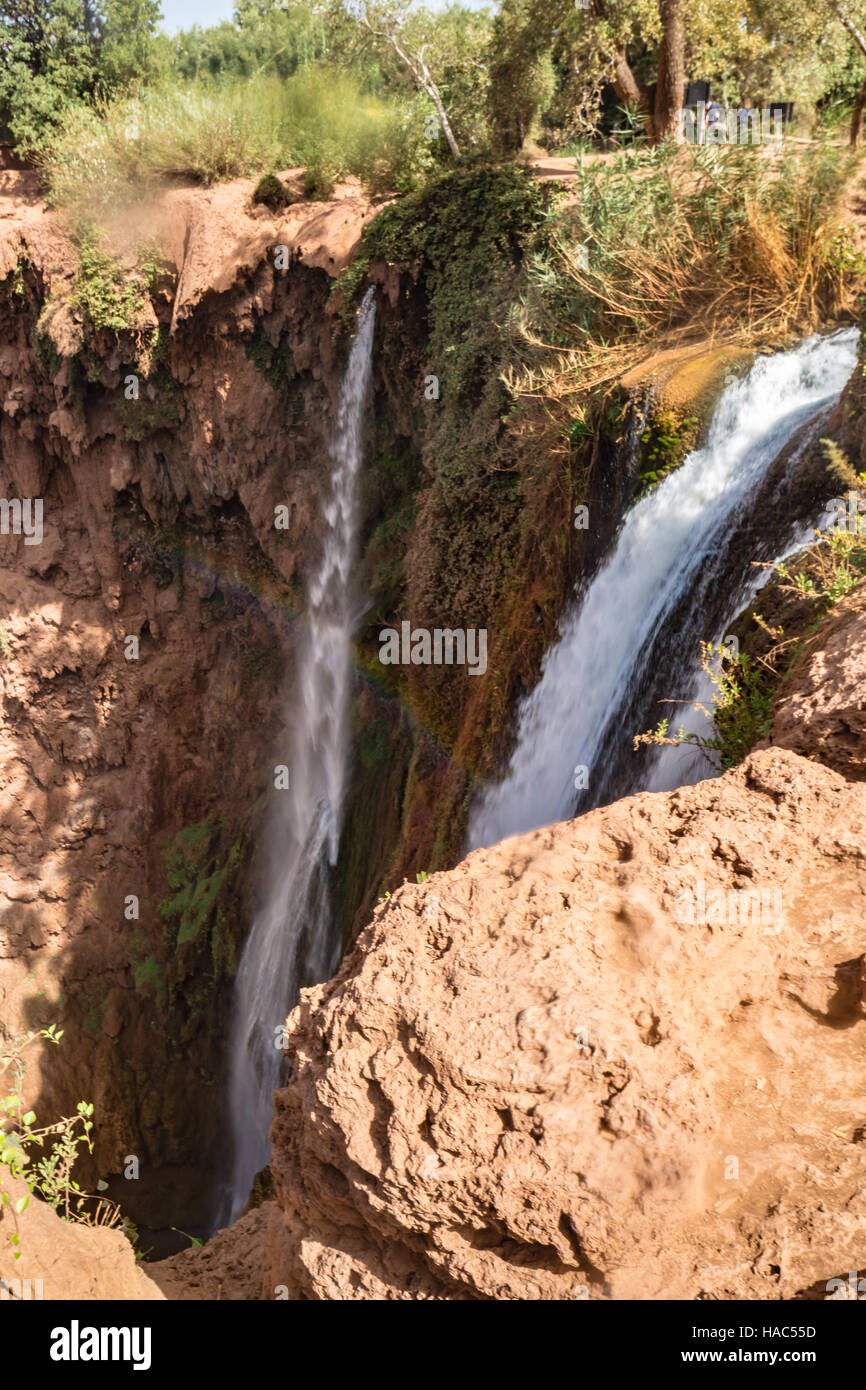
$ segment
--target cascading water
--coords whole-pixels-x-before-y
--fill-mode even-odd
[[[298,689],[292,701],[288,790],[275,790],[269,830],[271,850],[264,905],[255,918],[244,949],[236,981],[230,1056],[229,1100],[234,1132],[234,1161],[231,1190],[223,1208],[223,1220],[233,1219],[245,1203],[254,1174],[267,1163],[272,1096],[280,1074],[279,1033],[301,985],[327,978],[336,966],[340,946],[329,904],[328,868],[337,861],[348,747],[348,719],[351,682],[350,641],[357,613],[352,586],[358,540],[362,413],[370,378],[374,324],[374,290],[370,287],[363,301],[343,383],[332,450],[333,466],[330,489],[324,504],[324,535],[319,565],[308,581],[307,629],[298,653]]]
[[[758,360],[746,376],[726,387],[714,414],[706,444],[628,513],[611,554],[561,623],[559,637],[544,658],[540,681],[519,707],[516,745],[506,777],[483,791],[470,814],[469,847],[492,844],[506,836],[558,820],[638,789],[634,761],[628,771],[632,735],[658,722],[658,699],[672,691],[670,682],[688,670],[694,690],[695,653],[699,639],[719,634],[747,598],[743,574],[758,547],[738,558],[748,503],[784,445],[805,423],[836,400],[855,364],[857,332],[853,329],[807,340],[794,350]],[[673,749],[679,760],[679,784],[707,774],[707,763]],[[713,593],[724,570],[719,557],[730,551],[741,572],[725,593]],[[649,779],[644,761],[644,787]]]

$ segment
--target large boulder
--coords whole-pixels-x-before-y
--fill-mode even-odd
[[[472,854],[454,870],[397,891],[376,913],[333,981],[305,992],[289,1020],[292,1078],[276,1097],[272,1164],[279,1205],[271,1214],[264,1296],[320,1299],[791,1298],[861,1265],[866,1256],[866,1088],[864,1000],[866,869],[862,841],[866,788],[788,751],[765,750],[723,777],[667,794],[645,794]]]

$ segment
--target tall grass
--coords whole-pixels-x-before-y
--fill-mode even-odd
[[[838,312],[844,303],[852,275],[863,269],[840,219],[845,190],[853,168],[850,156],[826,147],[770,159],[761,151],[743,148],[708,152],[665,146],[646,154],[586,168],[572,188],[545,246],[531,265],[527,295],[513,319],[522,359],[510,372],[509,384],[516,395],[568,402],[573,420],[585,421],[588,391],[609,385],[641,354],[697,334],[722,342],[750,342],[814,328]]]
[[[206,184],[295,165],[305,165],[334,178],[354,173],[377,191],[389,186],[399,190],[412,186],[432,158],[423,139],[425,112],[414,102],[386,101],[363,93],[351,74],[310,65],[284,81],[272,75],[218,84],[165,84],[96,108],[80,105],[71,109],[64,131],[40,152],[40,160],[54,205],[93,218],[102,209],[147,193],[174,179]]]

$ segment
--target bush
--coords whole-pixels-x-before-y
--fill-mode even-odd
[[[253,202],[266,205],[273,211],[279,211],[292,201],[292,196],[288,188],[273,172],[264,175],[259,181],[253,193]]]
[[[552,235],[530,266],[531,291],[516,323],[524,340],[523,371],[516,370],[511,380],[516,395],[560,402],[573,421],[587,422],[592,392],[609,388],[640,350],[655,351],[684,327],[700,324],[702,333],[732,343],[771,342],[784,334],[811,330],[839,313],[862,262],[842,221],[842,204],[852,168],[850,156],[823,146],[770,161],[759,151],[738,147],[722,152],[665,145],[641,155],[622,156],[613,164],[594,164],[578,173]]]
[[[8,1238],[16,1261],[21,1255],[17,1218],[29,1205],[29,1195],[34,1193],[47,1202],[63,1219],[90,1225],[125,1225],[117,1204],[85,1191],[71,1175],[83,1143],[88,1154],[93,1154],[94,1142],[91,1133],[94,1127],[92,1103],[80,1101],[74,1114],[48,1126],[38,1126],[35,1111],[26,1108],[22,1093],[23,1080],[26,1069],[24,1054],[29,1046],[40,1039],[59,1045],[64,1032],[53,1025],[3,1044],[0,1056],[0,1201],[13,1215],[14,1231]],[[29,1192],[13,1203],[2,1181],[5,1171],[25,1181]],[[99,1193],[108,1186],[100,1180],[98,1184]]]
[[[100,246],[98,236],[92,228],[86,227],[81,234],[79,246],[80,266],[70,298],[70,304],[81,312],[87,324],[96,331],[106,329],[116,334],[133,333],[140,324],[146,305],[146,288],[144,282],[125,273],[116,260]]]
[[[79,104],[70,109],[64,128],[39,153],[54,204],[80,216],[127,202],[175,178],[206,184],[302,164],[312,170],[318,187],[348,174],[356,175],[378,192],[390,186],[400,192],[419,182],[434,160],[425,140],[422,110],[415,101],[382,100],[363,94],[353,76],[311,65],[285,81],[265,76],[242,82],[166,84],[95,107]]]

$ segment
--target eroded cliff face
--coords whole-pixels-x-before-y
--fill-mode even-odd
[[[256,855],[296,678],[293,638],[303,614],[303,575],[318,548],[320,503],[347,336],[331,286],[377,208],[349,185],[328,205],[294,204],[278,217],[251,202],[251,183],[175,192],[141,216],[164,250],[135,325],[119,330],[87,319],[78,257],[25,175],[5,174],[0,200],[0,444],[3,496],[43,499],[44,537],[0,536],[0,1018],[11,1035],[53,1022],[66,1030],[61,1048],[33,1056],[27,1096],[46,1123],[85,1097],[97,1107],[97,1150],[83,1180],[101,1175],[152,1246],[157,1230],[205,1226],[226,1164],[223,1072],[231,979],[262,881]],[[629,1201],[657,1233],[680,1202],[684,1243],[718,1195],[706,1153],[720,1125],[750,1171],[760,1168],[740,1121],[738,1081],[704,1047],[714,964],[761,1006],[746,1018],[777,1020],[784,1056],[801,1047],[798,1006],[774,992],[778,970],[832,971],[856,954],[854,916],[824,945],[808,936],[805,878],[817,853],[829,903],[833,868],[857,859],[840,827],[859,793],[790,753],[672,798],[643,798],[477,856],[425,889],[403,887],[375,918],[335,982],[306,997],[293,1019],[294,1084],[279,1095],[274,1137],[279,1203],[233,1229],[259,1253],[249,1256],[229,1239],[162,1272],[171,1296],[215,1296],[227,1268],[238,1297],[285,1287],[295,1297],[617,1297],[647,1275],[634,1253],[646,1238]],[[457,542],[486,547],[436,461],[437,428],[425,403],[425,308],[412,277],[378,264],[379,324],[364,485],[363,581],[372,600],[359,645],[351,788],[335,888],[348,937],[386,885],[457,858],[482,734],[488,761],[507,747],[509,709],[536,673],[566,594],[602,553],[637,482],[640,415],[622,398],[616,424],[561,464],[536,469],[530,440],[507,445],[521,457],[519,482],[494,480],[486,535],[506,531],[524,506],[535,522],[516,528],[505,603],[446,613],[491,626],[491,671],[484,681],[465,680],[440,720],[435,673],[413,671],[393,689],[369,661],[374,631],[397,613],[436,624],[428,590]],[[670,901],[687,869],[716,885],[796,886],[797,925],[778,939],[670,926]],[[710,1223],[721,1259],[712,1280],[695,1267],[663,1265],[653,1288],[750,1288],[733,1227]],[[777,1072],[733,1006],[715,1040],[766,1080]],[[749,1250],[772,1200],[759,1170],[754,1208],[737,1208]],[[470,446],[504,434],[484,382]],[[596,1020],[587,985],[608,963],[619,984]],[[756,1083],[744,1112],[782,1153]],[[570,515],[577,495],[591,500],[592,536],[577,543]],[[794,841],[814,822],[836,848],[797,854]],[[565,1028],[576,1008],[602,1029],[592,1046]],[[127,218],[110,230],[121,258],[143,235]],[[572,1144],[563,1115],[579,1104],[586,1149]],[[645,958],[645,926],[658,920],[663,951]],[[776,1079],[783,1114],[793,1115],[802,1095]],[[595,943],[596,883],[608,894]],[[131,1154],[140,1162],[135,1184],[120,1176]],[[813,1268],[806,1257],[791,1266],[794,1285]],[[705,858],[683,856],[706,835]],[[646,964],[646,988],[627,980]]]
[[[772,1299],[832,1297],[828,1282],[862,1266],[864,1205],[863,1040],[866,1023],[866,867],[861,847],[864,783],[785,748],[770,746],[721,778],[670,793],[640,795],[474,854],[450,872],[404,887],[383,903],[332,981],[305,992],[289,1019],[291,1082],[275,1096],[272,1163],[277,1199],[252,1210],[206,1245],[144,1268],[152,1287],[125,1292],[126,1297],[331,1300]],[[844,629],[851,640],[841,667],[821,660],[820,629],[779,710],[773,736],[783,741],[801,709],[806,723],[866,700],[866,629],[856,595],[824,629],[829,654]],[[832,763],[850,747],[848,731],[838,745],[820,742]],[[71,1287],[77,1296],[93,1296],[81,1267]],[[105,1247],[119,1281],[127,1277],[120,1253]],[[52,1218],[58,1246],[70,1229]]]
[[[346,337],[329,307],[331,281],[375,209],[351,187],[329,204],[292,206],[280,220],[252,204],[250,183],[173,195],[155,216],[165,257],[147,306],[153,322],[127,335],[94,326],[76,303],[77,256],[25,175],[6,174],[0,206],[0,446],[4,498],[42,499],[44,536],[35,546],[22,535],[0,536],[0,816],[0,1012],[7,1037],[55,1021],[66,1033],[41,1070],[32,1049],[27,1095],[46,1123],[88,1098],[97,1107],[98,1143],[91,1174],[118,1175],[128,1154],[140,1159],[140,1179],[111,1184],[128,1214],[148,1228],[206,1221],[213,1177],[224,1167],[222,1077],[229,985],[258,884],[253,848],[279,752],[304,569],[318,542],[321,494]],[[145,332],[158,347],[147,376],[133,358]],[[278,244],[290,251],[286,271],[274,265]],[[285,508],[286,529],[274,528],[277,506]],[[130,374],[138,374],[139,398],[129,398]]]

